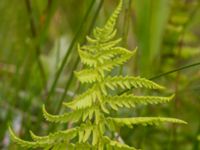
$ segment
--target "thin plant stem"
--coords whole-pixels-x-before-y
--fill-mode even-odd
[[[123,23],[124,21],[123,28],[122,37],[123,37],[122,41],[122,45],[125,46],[127,46],[127,42],[128,36],[129,26],[130,20],[129,19],[131,8],[131,2],[133,1],[129,0],[128,0],[126,5],[125,8],[124,18]]]
[[[40,32],[40,36],[38,36],[37,41],[36,41],[38,45],[40,45],[44,43],[45,42],[45,38],[47,34],[47,33],[51,20],[52,19],[54,14],[57,7],[56,8],[57,4],[57,1],[49,0],[48,1],[47,7],[44,13],[44,18],[45,20],[42,28]]]
[[[39,68],[40,73],[42,80],[45,93],[47,93],[47,80],[44,67],[43,66],[42,62],[40,59],[41,47],[41,43],[38,39],[45,36],[46,34],[47,28],[49,27],[50,21],[52,17],[53,13],[55,9],[55,2],[54,2],[51,0],[48,1],[48,4],[45,11],[43,15],[45,15],[45,19],[42,25],[43,25],[41,30],[38,29],[34,20],[33,11],[31,0],[25,0],[26,8],[29,16],[30,28],[31,35],[32,39],[33,46],[35,50],[36,51],[32,52],[34,56],[34,61],[37,61],[37,64]],[[32,65],[31,59],[30,61],[29,59],[30,63],[24,67],[29,68],[30,68],[30,65]],[[22,121],[24,121],[26,120],[24,114],[21,116],[23,117]],[[38,121],[38,122],[42,120],[39,116]],[[36,126],[35,126],[36,128],[38,127]],[[25,73],[26,74],[27,70]],[[31,100],[30,103],[32,102]],[[39,122],[38,125],[40,124]],[[19,88],[18,90],[20,90]],[[27,122],[26,124],[28,124]],[[31,54],[30,55],[31,57]]]
[[[122,45],[125,46],[127,45],[127,41],[129,28],[129,20],[130,22],[129,18],[131,9],[131,4],[132,0],[128,0],[125,4],[125,9],[123,21],[124,22],[123,25],[122,38],[123,36],[122,41]],[[122,75],[123,71],[123,65],[121,65],[119,71],[119,75]]]
[[[57,72],[56,73],[55,79],[54,80],[52,84],[49,92],[46,99],[47,104],[49,103],[51,95],[52,95],[54,91],[59,78],[64,67],[69,57],[74,46],[76,42],[79,38],[83,29],[85,24],[86,24],[90,13],[95,2],[95,0],[92,0],[90,5],[85,15],[79,28],[72,41],[63,59],[61,63],[61,65]]]
[[[189,69],[193,67],[198,66],[200,65],[200,62],[197,62],[195,63],[181,67],[177,68],[173,70],[168,71],[164,73],[162,73],[153,77],[149,78],[151,80],[155,80],[162,77],[166,76],[170,74],[184,70]]]
[[[37,28],[36,24],[34,20],[32,4],[30,0],[25,0],[25,4],[27,11],[29,19],[30,29],[31,39],[32,37],[33,49],[35,51],[31,51],[28,57],[29,58],[27,63],[25,65],[25,70],[23,72],[22,81],[24,77],[24,76],[28,76],[28,78],[30,78],[29,69],[31,69],[33,65],[34,61],[35,63],[35,60],[38,66],[42,81],[43,86],[46,91],[47,84],[47,80],[44,68],[42,63],[40,59],[41,49],[40,50],[40,46],[37,42],[36,44],[36,40],[39,36],[39,32]],[[22,119],[23,117],[21,124],[23,124],[25,123],[24,121],[26,120],[26,126],[30,123],[25,119],[25,118],[24,114],[22,114]],[[26,85],[26,82],[22,82],[22,83],[18,89],[17,88],[17,92],[21,89],[23,84],[25,83]],[[29,103],[32,103],[32,101],[29,101]],[[30,56],[34,55],[33,56],[33,57]],[[28,71],[28,75],[27,73]]]
[[[29,0],[25,0],[26,5],[28,14],[29,14],[30,22],[31,35],[34,41],[37,38],[38,34],[34,20],[32,14],[33,13],[32,10],[31,1]],[[47,81],[43,65],[40,59],[40,57],[39,57],[41,52],[40,47],[39,45],[35,44],[35,48],[36,50],[35,54],[36,60],[41,74],[42,80],[43,78],[43,84],[45,88],[46,86]],[[29,65],[28,67],[30,67]]]
[[[179,94],[179,90],[180,74],[181,76],[180,72],[177,72],[175,84],[175,95],[174,102],[175,100],[174,104],[173,113],[175,116],[176,118],[177,116],[177,112],[178,114],[177,110],[179,110],[179,104],[180,102],[178,92]],[[178,147],[177,142],[177,125],[173,124],[172,127],[172,143],[171,141],[173,148],[174,146]],[[184,33],[181,38],[178,43],[179,43],[178,48],[177,57],[176,61],[177,65],[179,65],[181,60],[181,58],[180,58],[183,46],[183,39]]]
[[[196,66],[200,66],[200,62],[196,62],[198,63],[195,63],[181,67],[177,68],[173,70],[168,71],[164,73],[162,73],[153,77],[149,78],[149,80],[155,80],[162,77],[166,76],[170,74],[184,70],[195,67]],[[133,89],[133,88],[126,90],[125,90],[118,94],[121,95],[131,90],[132,89]]]
[[[122,39],[122,44],[125,48],[127,45],[128,34],[129,28],[129,22],[130,24],[129,20],[130,22],[129,18],[131,9],[131,4],[132,0],[128,0],[127,2],[126,0],[125,7],[123,22],[124,22],[123,24]],[[121,141],[122,139],[120,135],[120,128],[117,133],[116,131],[116,133],[115,137],[117,141]],[[119,69],[119,75],[123,75],[123,68],[124,68],[122,64]]]
[[[73,80],[74,74],[73,76],[73,71],[71,71],[71,72],[66,85],[63,93],[60,100],[59,99],[58,106],[55,111],[55,114],[58,114],[60,112],[62,104],[64,100],[68,90]],[[77,67],[79,63],[79,59],[76,59],[76,61],[73,66],[72,68],[77,68]]]

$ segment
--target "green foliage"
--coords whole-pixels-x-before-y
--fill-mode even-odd
[[[170,9],[169,5],[171,1],[169,0],[162,0],[158,1],[148,0],[143,1],[139,0],[135,0],[135,10],[136,20],[134,26],[136,30],[136,38],[137,38],[140,55],[139,64],[140,68],[140,72],[142,75],[147,77],[152,76],[152,73],[154,73],[158,67],[160,60],[159,55],[160,57],[160,49],[162,45],[162,43],[163,35],[167,20]],[[151,67],[153,65],[156,67]]]
[[[58,131],[42,137],[36,135],[31,131],[30,133],[33,140],[32,142],[22,140],[15,135],[11,128],[9,129],[12,140],[23,147],[30,148],[40,148],[57,150],[72,149],[96,149],[100,150],[107,149],[135,150],[135,148],[129,146],[121,143],[114,139],[110,136],[112,132],[117,132],[117,128],[121,126],[126,126],[131,127],[135,125],[157,125],[163,122],[181,123],[185,123],[184,121],[172,118],[152,117],[113,118],[110,114],[111,109],[118,111],[120,107],[124,107],[129,108],[134,107],[139,104],[155,104],[169,102],[174,96],[167,97],[151,96],[137,96],[126,93],[122,95],[111,95],[111,93],[119,88],[122,89],[140,88],[157,89],[163,89],[163,87],[153,82],[143,78],[127,76],[111,76],[110,74],[113,68],[121,65],[131,58],[136,51],[132,52],[124,48],[116,46],[120,41],[121,39],[113,40],[116,34],[116,29],[114,28],[118,16],[122,7],[122,0],[121,0],[117,8],[108,20],[103,28],[95,28],[93,32],[93,38],[87,36],[88,45],[78,46],[78,50],[82,63],[85,64],[85,68],[81,71],[75,72],[78,79],[81,83],[87,83],[90,87],[84,93],[76,97],[73,101],[64,103],[66,107],[71,109],[70,112],[60,115],[52,115],[47,112],[43,105],[43,114],[46,120],[55,123],[64,123],[68,122],[75,123],[72,128],[61,131]]]

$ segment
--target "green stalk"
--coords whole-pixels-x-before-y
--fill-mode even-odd
[[[173,73],[188,69],[193,67],[198,66],[200,65],[200,62],[196,62],[198,63],[195,63],[181,67],[177,68],[173,70],[168,71],[164,73],[162,73],[153,77],[149,78],[150,80],[154,80],[168,75]]]
[[[57,1],[49,0],[48,0],[47,9],[46,7],[45,16],[45,21],[42,29],[40,33],[40,35],[37,40],[36,43],[37,41],[38,45],[40,45],[44,43],[45,43],[45,38],[47,34],[48,28],[49,30],[49,25],[51,21],[51,19],[53,16],[56,9],[57,3]]]
[[[195,63],[181,67],[175,69],[170,71],[168,71],[164,73],[162,73],[153,77],[149,78],[149,80],[155,80],[162,77],[166,76],[173,73],[188,69],[196,66],[200,66],[200,62],[196,62],[198,63]],[[125,90],[118,94],[121,95],[133,89],[132,87],[131,89]]]
[[[72,41],[65,55],[63,60],[62,61],[61,65],[57,72],[54,80],[51,87],[47,97],[46,102],[49,103],[51,95],[52,95],[54,91],[59,78],[64,67],[69,57],[74,46],[76,42],[79,38],[83,29],[84,25],[86,24],[90,13],[95,2],[95,0],[92,0],[90,5],[85,15],[79,28]]]
[[[123,37],[122,41],[122,45],[125,46],[127,46],[127,42],[129,27],[130,20],[129,16],[130,18],[131,5],[132,1],[130,0],[128,0],[125,4],[125,6],[124,18],[123,23],[124,21],[123,27],[122,37]]]
[[[33,41],[35,41],[35,39],[37,39],[38,34],[34,20],[33,16],[32,15],[33,12],[32,11],[31,1],[29,0],[25,0],[26,5],[28,14],[29,16],[31,35],[33,39]],[[39,57],[40,55],[41,49],[40,51],[40,46],[36,44],[33,42],[35,47],[36,52],[35,50],[34,55],[34,56],[37,62],[41,75],[41,76],[43,80],[44,87],[46,87],[47,80],[46,77],[43,65]],[[27,65],[29,66],[25,66],[29,68],[31,66]]]
[[[29,73],[33,64],[34,61],[36,61],[39,69],[43,84],[43,86],[46,93],[47,87],[47,80],[44,67],[43,66],[41,59],[40,61],[41,44],[42,43],[37,40],[46,35],[46,32],[49,26],[50,21],[53,15],[53,13],[56,7],[55,6],[53,2],[54,1],[49,0],[46,9],[44,16],[45,15],[47,16],[43,27],[41,31],[38,29],[34,20],[33,11],[32,5],[30,0],[25,0],[26,7],[29,18],[30,30],[32,39],[33,47],[35,50],[36,51],[31,51],[28,57],[28,62],[25,66],[25,69],[23,73],[22,79],[24,80],[24,79],[27,75],[29,78]],[[23,125],[23,121],[26,120],[27,117],[25,117],[23,112],[22,118],[23,116],[22,123]],[[22,87],[22,85],[19,86],[16,93],[20,92],[19,91]],[[39,116],[38,121],[38,125],[40,125],[40,121],[42,120]],[[26,122],[25,125],[30,127],[29,122]],[[32,101],[31,99],[29,102],[29,106]],[[27,84],[27,82],[22,82],[23,85],[23,83]],[[37,128],[39,127],[35,126],[33,127]],[[30,56],[34,56],[33,58]]]
[[[122,37],[123,37],[122,40],[122,44],[125,48],[127,46],[127,42],[129,27],[129,21],[130,21],[129,19],[131,7],[131,2],[133,1],[129,0],[125,3],[125,4],[124,20],[122,21],[124,22],[123,26]],[[119,75],[121,75],[123,74],[123,65],[120,66]]]
[[[58,106],[55,111],[55,114],[58,114],[60,112],[62,104],[64,100],[68,90],[73,80],[74,75],[73,71],[71,71],[71,72],[66,85],[64,91],[64,92],[61,97],[61,98],[58,103]],[[76,60],[72,68],[76,68],[77,68],[77,67],[79,63],[79,59],[76,59]],[[73,70],[75,69],[71,69]]]

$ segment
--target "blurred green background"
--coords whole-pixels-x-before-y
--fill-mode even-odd
[[[5,150],[9,149],[12,150],[23,149],[10,142],[7,128],[9,123],[13,126],[17,134],[24,139],[30,139],[29,133],[29,129],[40,135],[46,134],[55,130],[54,126],[46,122],[43,118],[41,108],[44,103],[47,107],[49,112],[54,113],[60,113],[64,111],[61,106],[62,102],[69,100],[82,91],[84,87],[81,87],[74,76],[73,71],[82,68],[79,60],[76,49],[78,43],[85,44],[85,35],[90,35],[94,26],[102,26],[117,4],[118,0],[10,0],[1,0],[0,3],[0,149]],[[121,129],[120,135],[127,144],[146,150],[199,150],[200,148],[197,138],[200,133],[200,20],[200,0],[124,0],[123,9],[117,25],[118,33],[123,39],[121,44],[129,49],[138,48],[136,56],[129,61],[123,68],[123,74],[138,75],[145,77],[166,86],[166,90],[162,95],[176,94],[174,100],[168,104],[149,106],[141,106],[136,109],[127,111],[121,110],[121,115],[125,114],[139,116],[163,116],[176,117],[187,121],[189,125],[164,125],[160,127],[136,127],[132,129],[125,128]]]

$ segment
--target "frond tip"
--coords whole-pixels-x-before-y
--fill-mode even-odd
[[[80,110],[73,112],[66,113],[61,115],[52,115],[47,112],[44,105],[43,105],[42,109],[44,118],[48,121],[56,123],[58,122],[63,123],[71,121],[72,122],[76,122],[80,119],[82,115],[82,111]]]
[[[38,136],[34,133],[32,133],[34,132],[30,130],[29,132],[31,137],[34,141],[38,141],[46,139],[45,140],[49,139],[48,138],[48,136],[44,137]]]
[[[26,141],[21,139],[17,137],[11,127],[9,125],[9,129],[8,127],[9,131],[11,140],[15,142],[17,144],[23,147],[28,148],[32,148],[41,147],[39,146],[44,145],[44,143],[38,143]]]
[[[116,35],[114,34],[115,32],[115,31],[114,27],[116,23],[118,17],[121,11],[122,7],[122,0],[120,0],[118,5],[117,7],[107,21],[104,27],[102,28],[95,28],[93,32],[93,34],[95,38],[96,39],[101,42],[106,42],[112,39],[113,36],[109,36],[112,35]]]

